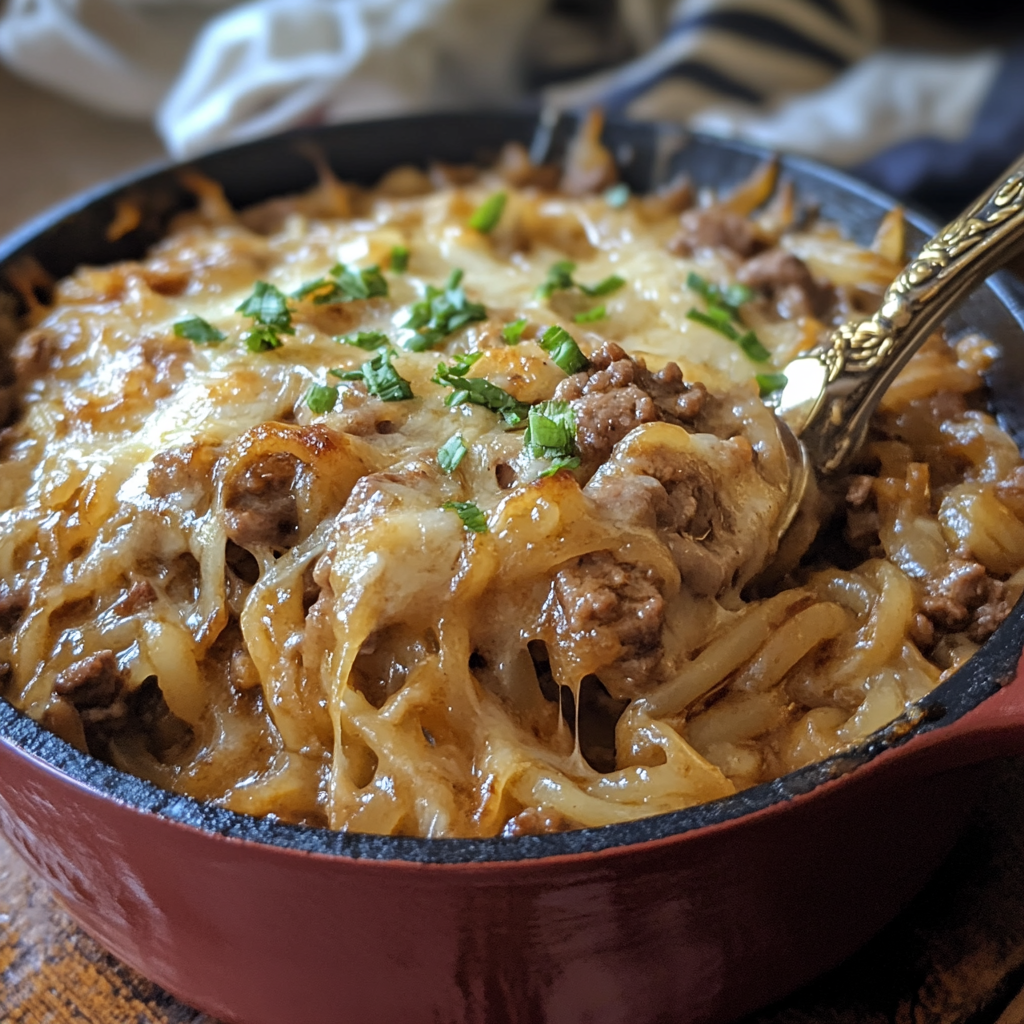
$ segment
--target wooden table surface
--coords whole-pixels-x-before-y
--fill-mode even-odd
[[[961,842],[923,892],[890,927],[838,969],[780,1004],[754,1016],[746,1024],[1024,1024],[1024,799],[1024,760],[1005,763]],[[6,1024],[218,1024],[213,1019],[179,1003],[109,955],[79,930],[0,838],[0,1020]]]

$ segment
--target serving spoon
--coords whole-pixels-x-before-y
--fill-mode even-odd
[[[793,522],[813,478],[835,474],[844,467],[866,437],[870,418],[890,384],[951,308],[1002,264],[1024,249],[1024,155],[960,215],[931,238],[886,289],[877,313],[864,320],[847,322],[834,329],[825,342],[790,362],[783,371],[788,381],[773,401],[782,439],[791,463],[791,481],[787,502],[776,525],[780,539]]]

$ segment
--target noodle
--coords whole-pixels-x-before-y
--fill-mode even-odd
[[[370,191],[324,178],[312,193],[235,213],[216,184],[191,176],[201,204],[141,261],[76,271],[43,308],[29,285],[29,321],[12,354],[21,404],[0,448],[0,682],[6,699],[75,745],[166,788],[252,814],[352,831],[429,836],[509,835],[616,823],[713,800],[832,754],[885,725],[962,663],[1003,619],[1024,586],[1024,469],[1015,446],[984,410],[983,373],[996,353],[986,339],[933,337],[891,388],[851,473],[823,484],[778,552],[775,525],[789,492],[789,463],[759,384],[846,317],[867,312],[898,269],[904,224],[898,209],[886,216],[873,249],[853,245],[828,224],[801,220],[793,190],[769,163],[729,195],[694,208],[688,184],[612,207],[601,196],[614,166],[591,130],[579,139],[560,191],[513,146],[490,172],[396,170]],[[122,210],[114,234],[132,230]]]

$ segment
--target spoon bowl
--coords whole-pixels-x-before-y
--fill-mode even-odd
[[[960,215],[931,237],[889,286],[876,313],[866,319],[846,322],[835,329],[824,344],[790,362],[783,371],[787,382],[774,403],[791,469],[790,491],[776,530],[780,541],[793,522],[807,492],[811,477],[838,473],[863,443],[872,414],[895,377],[951,309],[995,270],[1024,249],[1024,155]]]

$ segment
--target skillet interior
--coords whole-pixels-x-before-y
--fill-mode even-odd
[[[1022,601],[966,666],[916,704],[914,709],[855,748],[735,795],[696,807],[619,824],[547,835],[483,839],[429,839],[341,833],[253,818],[159,789],[76,750],[0,699],[0,738],[37,757],[82,784],[119,801],[207,831],[285,848],[349,857],[434,863],[509,861],[593,852],[664,838],[739,817],[803,793],[852,770],[913,735],[949,725],[1012,679],[1024,642],[1024,605]],[[369,184],[398,163],[488,161],[506,140],[532,141],[538,121],[533,114],[487,113],[430,115],[303,130],[229,149],[193,161],[191,166],[220,182],[235,207],[309,188],[316,182],[310,152],[322,154],[340,178]],[[195,204],[193,196],[180,185],[174,168],[162,167],[89,192],[40,217],[0,245],[0,308],[18,301],[4,279],[3,267],[24,257],[33,257],[55,278],[66,276],[82,263],[101,264],[139,257],[165,234],[172,215]],[[728,186],[744,178],[768,153],[744,144],[688,134],[674,127],[614,121],[605,128],[605,142],[615,154],[624,180],[636,191],[644,191],[685,169],[698,185]],[[1024,287],[1004,271],[971,296],[947,324],[954,337],[968,329],[979,330],[999,343],[1003,353],[990,372],[992,407],[1020,448],[1024,442]],[[868,245],[883,212],[893,204],[887,196],[836,171],[799,158],[782,159],[783,174],[794,180],[800,200],[817,204],[824,218],[839,223],[854,240]],[[116,242],[105,239],[118,201],[129,197],[145,211],[140,227]],[[916,248],[936,227],[926,216],[910,211],[907,247]],[[576,127],[571,117],[554,126],[546,152],[557,160]]]

